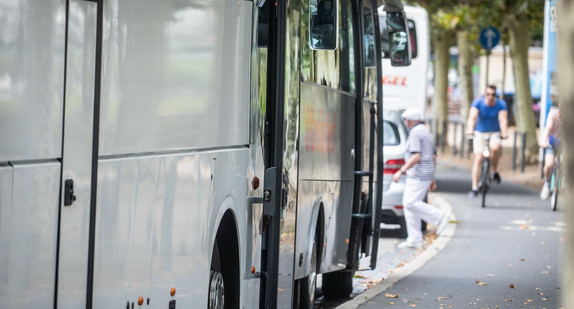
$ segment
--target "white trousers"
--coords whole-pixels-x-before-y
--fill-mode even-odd
[[[444,213],[439,209],[427,203],[423,202],[423,200],[429,188],[431,181],[422,181],[411,177],[407,177],[405,185],[405,189],[403,197],[404,214],[406,223],[408,236],[407,239],[408,242],[422,242],[423,238],[421,227],[421,219],[432,225],[438,225]]]

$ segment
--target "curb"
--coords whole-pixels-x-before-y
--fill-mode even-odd
[[[347,302],[335,308],[338,309],[353,309],[357,308],[362,304],[368,301],[374,297],[382,293],[387,289],[392,286],[403,278],[409,275],[420,268],[440,251],[444,249],[456,231],[456,224],[451,224],[457,219],[452,212],[452,207],[439,193],[429,193],[429,202],[434,205],[440,208],[451,212],[450,224],[448,224],[440,236],[418,256],[413,260],[407,263],[402,267],[393,272],[386,278],[378,284]]]

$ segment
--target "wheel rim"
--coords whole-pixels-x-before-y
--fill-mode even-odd
[[[211,271],[210,285],[209,292],[209,300],[208,309],[220,309],[224,308],[224,283],[222,274],[218,271]]]
[[[311,257],[310,268],[310,272],[308,278],[307,276],[308,284],[308,304],[310,304],[310,308],[313,308],[315,297],[316,283],[317,273],[316,268],[317,270],[316,263],[316,247],[314,242]]]

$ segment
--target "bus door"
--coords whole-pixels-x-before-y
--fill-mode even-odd
[[[90,258],[90,228],[93,217],[92,210],[95,206],[95,177],[97,170],[98,123],[98,94],[99,88],[97,64],[98,60],[98,20],[100,5],[97,1],[77,0],[70,0],[68,4],[67,27],[67,35],[65,99],[63,127],[62,166],[59,241],[59,250],[57,282],[57,308],[74,308],[91,307]]]
[[[363,38],[356,45],[359,52],[357,63],[361,64],[360,72],[357,98],[358,106],[356,117],[356,148],[355,179],[353,199],[353,210],[347,269],[358,270],[360,253],[371,256],[370,266],[373,270],[376,266],[380,225],[380,216],[382,201],[382,174],[377,172],[377,167],[383,164],[382,150],[383,138],[382,126],[377,126],[377,123],[382,123],[382,111],[383,102],[382,93],[382,72],[380,27],[388,27],[388,40],[391,47],[391,65],[396,66],[409,66],[411,61],[411,55],[406,18],[403,10],[403,6],[400,0],[386,1],[384,9],[391,26],[386,25],[379,25],[377,13],[378,1],[374,0],[360,2],[360,12],[358,16],[359,30],[357,36]]]

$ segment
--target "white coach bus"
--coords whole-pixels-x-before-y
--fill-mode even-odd
[[[392,66],[389,55],[385,54],[382,60],[383,72],[383,100],[385,104],[385,108],[391,109],[404,110],[411,107],[419,108],[425,115],[427,107],[427,84],[428,80],[427,75],[430,56],[430,30],[428,13],[423,7],[405,6],[404,8],[408,21],[408,26],[412,55],[412,61],[410,66],[406,67],[402,67]],[[384,15],[380,15],[380,22],[384,23],[386,18]],[[381,29],[383,33],[381,35],[385,37],[385,29]],[[384,12],[380,8],[379,13]]]
[[[377,151],[382,103],[381,91],[376,82],[381,78],[378,17],[375,0],[228,1],[88,0],[1,0],[0,5],[0,308],[312,308],[317,274],[323,272],[323,289],[327,295],[348,294],[353,271],[357,269],[359,257],[376,251],[379,225],[372,213],[380,208],[379,174],[373,172],[382,155]],[[410,61],[406,21],[400,1],[385,4],[394,62],[406,66]]]

